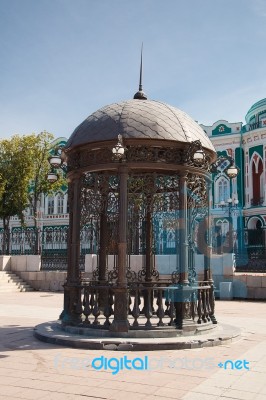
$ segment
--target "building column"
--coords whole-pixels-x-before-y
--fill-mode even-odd
[[[57,194],[55,195],[54,196],[54,214],[58,214],[58,194]]]
[[[119,219],[118,230],[119,234],[118,243],[118,273],[117,286],[113,290],[115,295],[114,308],[114,319],[110,327],[110,331],[122,332],[126,332],[129,330],[128,313],[128,294],[126,273],[127,257],[127,236],[128,214],[127,182],[128,180],[128,168],[122,164],[118,170],[119,176]]]
[[[205,242],[204,257],[204,280],[206,281],[213,282],[212,277],[211,265],[212,249],[212,219],[210,209],[211,203],[210,205],[211,188],[212,188],[210,179],[206,181],[207,197],[207,214],[204,221]]]
[[[68,192],[64,193],[64,197],[63,208],[63,214],[66,214],[67,212],[67,205],[68,193],[66,193]]]
[[[230,197],[232,201],[231,204],[228,205],[228,213],[229,229],[228,248],[228,253],[232,253],[234,252],[233,247],[233,231],[234,227],[233,222],[232,208],[233,204],[233,197],[232,182],[232,178],[230,178],[230,192],[229,197]]]

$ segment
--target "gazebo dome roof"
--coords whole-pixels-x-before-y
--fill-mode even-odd
[[[74,131],[66,144],[65,148],[68,149],[94,142],[116,140],[119,133],[126,139],[156,139],[183,142],[185,143],[200,140],[203,147],[212,151],[216,151],[215,150],[208,136],[198,124],[188,115],[184,112],[176,108],[159,101],[136,99],[132,99],[124,102],[111,104],[104,107],[96,111],[83,121]]]

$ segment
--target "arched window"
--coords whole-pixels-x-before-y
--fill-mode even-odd
[[[223,237],[227,236],[226,235],[229,231],[229,221],[226,219],[222,219],[224,220],[219,220],[216,222],[216,226],[219,227],[219,231],[222,236]]]
[[[253,197],[251,202],[253,206],[258,206],[262,204],[263,202],[263,173],[262,175],[263,169],[263,165],[261,157],[256,153],[253,157],[252,162],[252,181]]]
[[[220,204],[222,200],[226,202],[229,197],[229,181],[223,176],[224,177],[220,177],[216,182],[216,197],[215,195],[216,200],[216,204]]]
[[[57,213],[59,214],[63,214],[64,212],[64,195],[63,193],[59,193],[57,199]]]
[[[54,214],[54,197],[50,197],[52,196],[48,197],[48,213],[49,215]]]

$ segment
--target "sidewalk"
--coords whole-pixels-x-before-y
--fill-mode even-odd
[[[230,302],[216,301],[216,317],[219,322],[240,327],[243,333],[241,339],[233,344],[190,350],[161,351],[145,352],[101,351],[76,349],[51,345],[36,340],[33,336],[33,327],[40,323],[57,319],[62,310],[63,298],[62,293],[31,292],[0,294],[0,400],[20,399],[65,400],[105,399],[128,400],[151,399],[213,400],[220,399],[265,400],[266,396],[266,303],[235,301]],[[96,370],[90,365],[92,360],[102,356],[106,358],[121,358],[126,355],[129,360],[148,357],[150,370],[121,370],[115,374],[111,368]],[[249,370],[240,365],[241,369],[231,369],[230,365],[225,369],[217,365],[226,361],[246,360]]]

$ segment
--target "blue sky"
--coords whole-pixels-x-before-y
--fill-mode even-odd
[[[63,136],[69,137],[73,130],[90,114],[99,108],[108,104],[130,99],[138,89],[138,83],[141,43],[144,42],[144,89],[150,99],[163,101],[183,110],[201,123],[210,124],[219,119],[226,119],[231,122],[242,121],[250,106],[259,99],[266,97],[266,0],[45,0],[0,0],[0,138],[9,137],[15,133],[24,134],[46,130],[53,133],[56,137]]]

